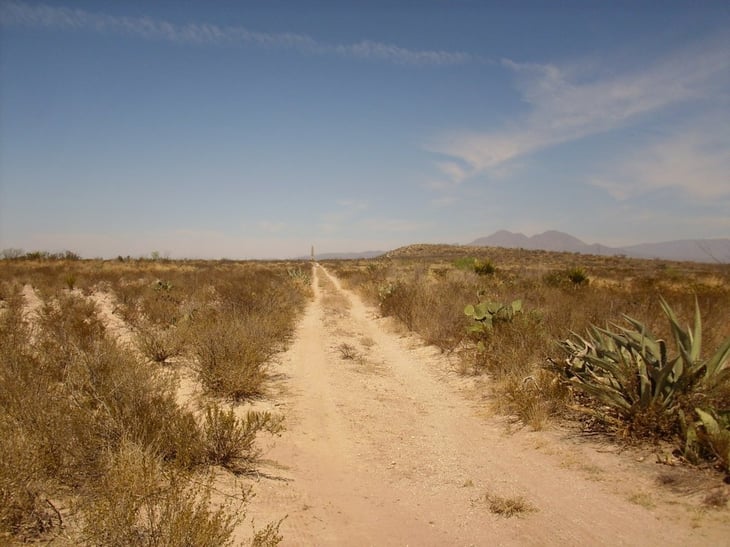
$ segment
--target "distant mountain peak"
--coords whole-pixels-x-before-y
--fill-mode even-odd
[[[574,236],[555,230],[550,230],[528,237],[521,233],[515,233],[505,230],[500,230],[489,236],[478,238],[469,244],[473,246],[483,246],[527,249],[602,255],[624,255],[640,258],[655,258],[669,260],[730,263],[730,238],[685,240],[641,244],[618,248],[599,244],[588,244]]]

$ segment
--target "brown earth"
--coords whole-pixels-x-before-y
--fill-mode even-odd
[[[706,509],[701,502],[711,487],[721,497],[728,493],[717,476],[657,463],[654,454],[624,450],[557,429],[548,432],[510,431],[508,420],[491,415],[475,384],[483,380],[459,376],[448,358],[409,335],[400,334],[320,266],[314,265],[314,298],[301,319],[293,345],[272,368],[274,382],[269,398],[255,406],[276,407],[286,415],[287,431],[270,445],[259,471],[248,512],[258,525],[287,516],[280,528],[287,545],[730,545],[730,515],[727,509]],[[510,518],[500,513],[510,501],[521,502],[522,511]],[[238,531],[242,540],[251,535],[249,519]]]

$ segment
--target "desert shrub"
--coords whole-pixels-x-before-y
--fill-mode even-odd
[[[379,302],[381,315],[393,317],[405,325],[408,329],[419,333],[427,343],[435,345],[445,351],[453,350],[464,337],[465,319],[457,313],[460,287],[444,279],[431,280],[415,275],[412,279],[400,279],[382,285],[379,289]]]
[[[568,288],[583,287],[588,285],[590,280],[585,270],[580,267],[572,267],[567,269],[550,272],[543,277],[543,282],[550,287],[559,287]]]
[[[263,528],[255,532],[251,542],[251,547],[274,547],[280,544],[280,542],[284,539],[279,530],[282,523],[286,517],[285,517],[278,521],[269,523]]]
[[[478,275],[482,276],[491,275],[496,272],[496,268],[491,261],[487,260],[475,260],[473,267],[473,271]]]
[[[213,425],[199,422],[193,413],[177,405],[175,375],[146,364],[108,337],[95,305],[77,292],[62,291],[67,265],[41,256],[42,260],[2,261],[0,271],[0,537],[21,541],[53,538],[62,520],[53,503],[73,508],[62,533],[73,543],[102,544],[194,545],[226,544],[227,514],[205,502],[206,489],[196,475],[213,463],[211,454],[224,455],[229,468],[253,464],[258,454],[253,440],[257,431],[275,432],[281,424],[274,416],[254,414],[236,419],[232,424],[223,419]],[[262,363],[285,345],[307,295],[301,276],[288,276],[285,267],[251,267],[233,263],[213,267],[203,264],[176,270],[177,265],[134,261],[107,263],[79,263],[72,272],[84,281],[84,287],[115,292],[123,315],[138,329],[138,341],[150,357],[160,360],[180,351],[173,333],[186,336],[181,330],[190,327],[193,341],[221,341],[222,352],[212,351],[216,358],[245,356],[225,371],[238,382],[241,376],[236,364],[253,360],[255,374],[264,372]],[[26,313],[22,284],[30,282],[43,302],[36,315]],[[245,294],[243,306],[232,305],[213,288],[218,282],[236,284],[230,295]],[[276,522],[257,533],[261,541],[274,543],[279,536]],[[138,490],[133,476],[156,476]],[[244,291],[247,278],[257,279],[256,291]],[[233,397],[252,392],[234,383]],[[271,313],[271,309],[286,309],[289,313]],[[237,333],[231,344],[227,333]],[[235,437],[226,444],[225,433]],[[211,451],[214,436],[217,448]]]
[[[60,357],[61,364],[74,353],[89,350],[95,342],[103,338],[105,331],[104,325],[99,317],[96,305],[83,297],[73,294],[62,294],[46,298],[40,311],[38,320],[40,343],[45,354]]]
[[[418,303],[416,299],[417,292],[414,283],[409,283],[402,280],[398,280],[379,287],[378,293],[381,313],[385,316],[391,316],[396,318],[403,323],[411,330],[414,326],[414,308]]]
[[[243,418],[238,418],[232,409],[225,411],[215,404],[207,407],[203,429],[208,461],[235,470],[240,470],[258,459],[260,452],[256,449],[254,444],[257,434],[261,431],[265,431],[271,434],[279,434],[283,429],[283,419],[268,412],[248,411]]]
[[[264,322],[259,322],[251,316],[235,317],[225,314],[214,314],[197,324],[194,331],[193,352],[196,358],[198,372],[205,387],[214,394],[236,400],[240,400],[261,394],[266,378],[267,361],[274,351],[271,345],[272,334]]]
[[[142,354],[149,359],[157,363],[165,363],[169,359],[181,355],[185,348],[185,330],[181,331],[181,326],[172,326],[164,327],[148,324],[139,324],[135,327],[134,334],[134,340],[137,347]]]
[[[84,522],[82,537],[85,543],[95,545],[116,545],[177,546],[181,545],[212,546],[232,545],[232,535],[235,525],[242,517],[225,505],[215,508],[211,502],[211,480],[199,481],[179,472],[169,472],[156,455],[134,443],[125,441],[117,452],[110,454],[105,463],[105,472],[94,491],[91,500],[84,508]]]
[[[453,266],[457,269],[460,270],[472,272],[480,276],[491,275],[496,272],[496,268],[490,259],[481,259],[469,256],[464,257],[460,257],[452,261]]]
[[[180,292],[171,282],[164,280],[158,280],[148,286],[146,291],[143,292],[139,301],[140,310],[144,317],[149,323],[163,327],[168,327],[176,324],[181,317],[181,310],[180,308],[183,297]]]
[[[41,465],[35,455],[36,445],[22,432],[18,433],[13,422],[5,417],[0,422],[0,452],[3,456],[0,460],[0,537],[14,536],[22,540],[31,539],[50,530],[54,525],[55,516],[44,495],[48,488],[42,472]]]

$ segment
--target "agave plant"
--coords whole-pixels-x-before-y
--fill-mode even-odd
[[[660,299],[661,306],[670,323],[678,351],[676,355],[669,358],[666,341],[657,338],[640,322],[628,316],[624,316],[630,327],[613,324],[613,330],[591,326],[585,338],[574,333],[573,338],[558,343],[569,354],[562,369],[563,374],[570,379],[574,387],[613,408],[626,418],[631,418],[639,412],[650,408],[663,412],[671,413],[677,409],[679,396],[693,392],[700,387],[705,391],[710,391],[717,385],[730,379],[730,339],[723,343],[709,360],[701,360],[701,319],[698,305],[695,301],[694,329],[682,329],[675,314],[664,299]]]

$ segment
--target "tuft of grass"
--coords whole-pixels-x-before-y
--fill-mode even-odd
[[[568,388],[553,374],[545,370],[540,369],[527,376],[523,376],[524,372],[512,371],[501,378],[495,386],[496,399],[495,404],[498,410],[506,414],[515,416],[523,423],[535,430],[542,430],[553,416],[559,415],[570,396]]]
[[[644,492],[636,492],[628,497],[628,501],[635,504],[643,507],[649,509],[655,508],[656,504],[650,493]]]
[[[484,500],[487,504],[490,512],[502,516],[506,518],[510,518],[514,516],[521,516],[528,513],[537,511],[536,507],[522,496],[515,496],[505,497],[489,493],[484,495]]]

